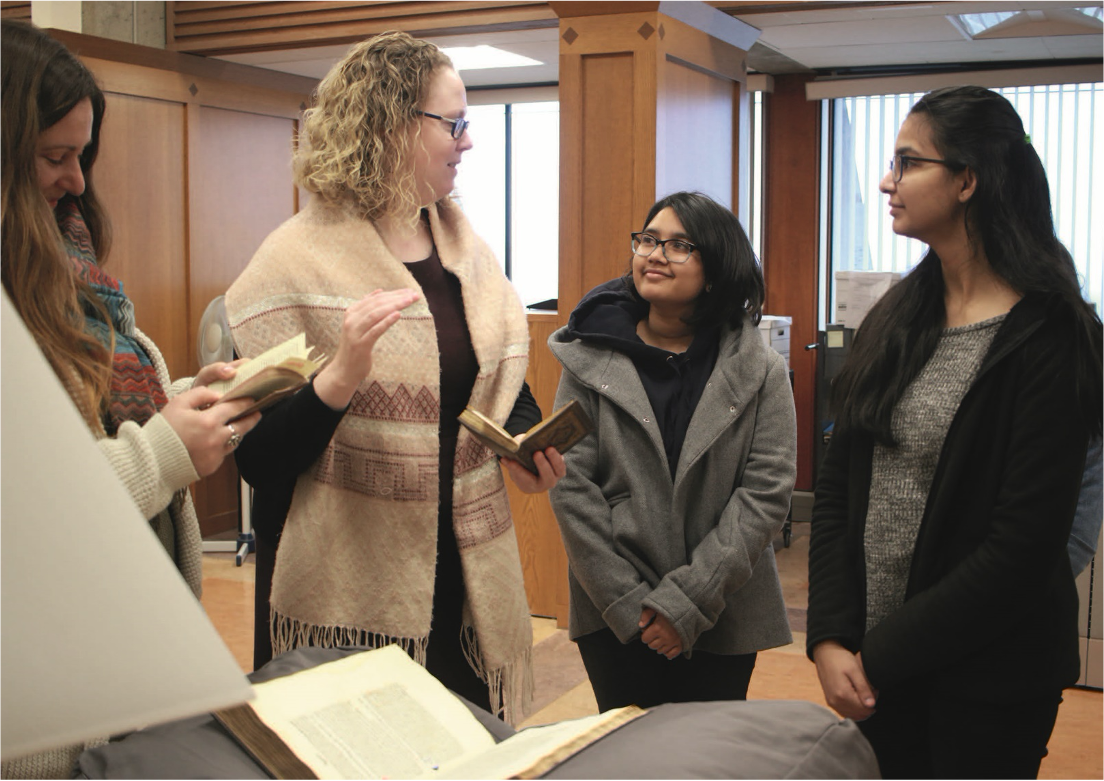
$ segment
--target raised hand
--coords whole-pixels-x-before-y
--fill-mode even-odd
[[[314,381],[314,389],[319,398],[332,409],[339,410],[347,406],[361,381],[369,374],[372,364],[372,352],[379,338],[400,319],[401,310],[418,300],[420,293],[410,288],[390,291],[376,290],[348,307],[344,315],[338,349],[333,359],[323,368]]]

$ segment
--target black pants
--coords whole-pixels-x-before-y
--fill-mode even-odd
[[[671,661],[649,648],[637,638],[623,645],[610,629],[603,630],[579,637],[576,641],[601,712],[632,704],[645,708],[669,702],[746,700],[747,691],[757,654],[735,655],[721,655],[695,650],[689,660],[681,655]]]
[[[883,692],[879,695],[875,714],[858,725],[870,742],[878,759],[883,779],[993,778],[1010,779],[1036,778],[1056,719],[1061,694],[1014,703],[993,704],[935,695],[923,685],[912,684],[895,691]]]
[[[466,698],[483,709],[495,711],[489,699],[489,687],[474,671],[465,657],[461,640],[463,607],[465,599],[465,585],[460,556],[452,520],[452,464],[442,462],[439,467],[448,479],[440,482],[441,499],[438,514],[438,539],[431,629],[428,639],[426,663],[427,670],[452,691]],[[455,451],[455,440],[442,444],[442,453]]]

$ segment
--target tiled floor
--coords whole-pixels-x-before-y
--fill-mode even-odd
[[[749,699],[805,699],[825,705],[813,665],[804,657],[804,631],[807,602],[807,524],[795,524],[791,547],[776,546],[779,570],[794,636],[794,644],[760,653],[749,691]],[[551,619],[533,618],[535,675],[534,712],[523,724],[529,726],[598,712],[596,704],[575,646]],[[1075,689],[1067,691],[1049,747],[1050,754],[1042,764],[1040,779],[1088,779],[1104,777],[1104,745],[1102,735],[1104,696],[1098,691]],[[245,672],[252,669],[253,563],[249,560],[241,567],[235,566],[233,554],[206,554],[204,564],[204,608]]]

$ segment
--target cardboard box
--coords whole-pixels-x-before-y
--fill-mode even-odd
[[[871,307],[895,284],[905,275],[899,272],[847,271],[835,271],[836,287],[836,316],[833,322],[850,328],[857,329]]]
[[[786,361],[787,368],[789,368],[790,350],[790,332],[793,318],[780,316],[764,315],[759,324],[759,332],[765,346],[769,347],[782,354]]]

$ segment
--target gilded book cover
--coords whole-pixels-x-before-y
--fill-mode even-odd
[[[538,472],[532,457],[536,451],[553,447],[563,454],[593,430],[593,425],[576,400],[572,400],[526,432],[522,441],[518,443],[499,425],[483,414],[469,407],[460,414],[459,420],[479,441],[501,457],[516,460],[534,474]]]

